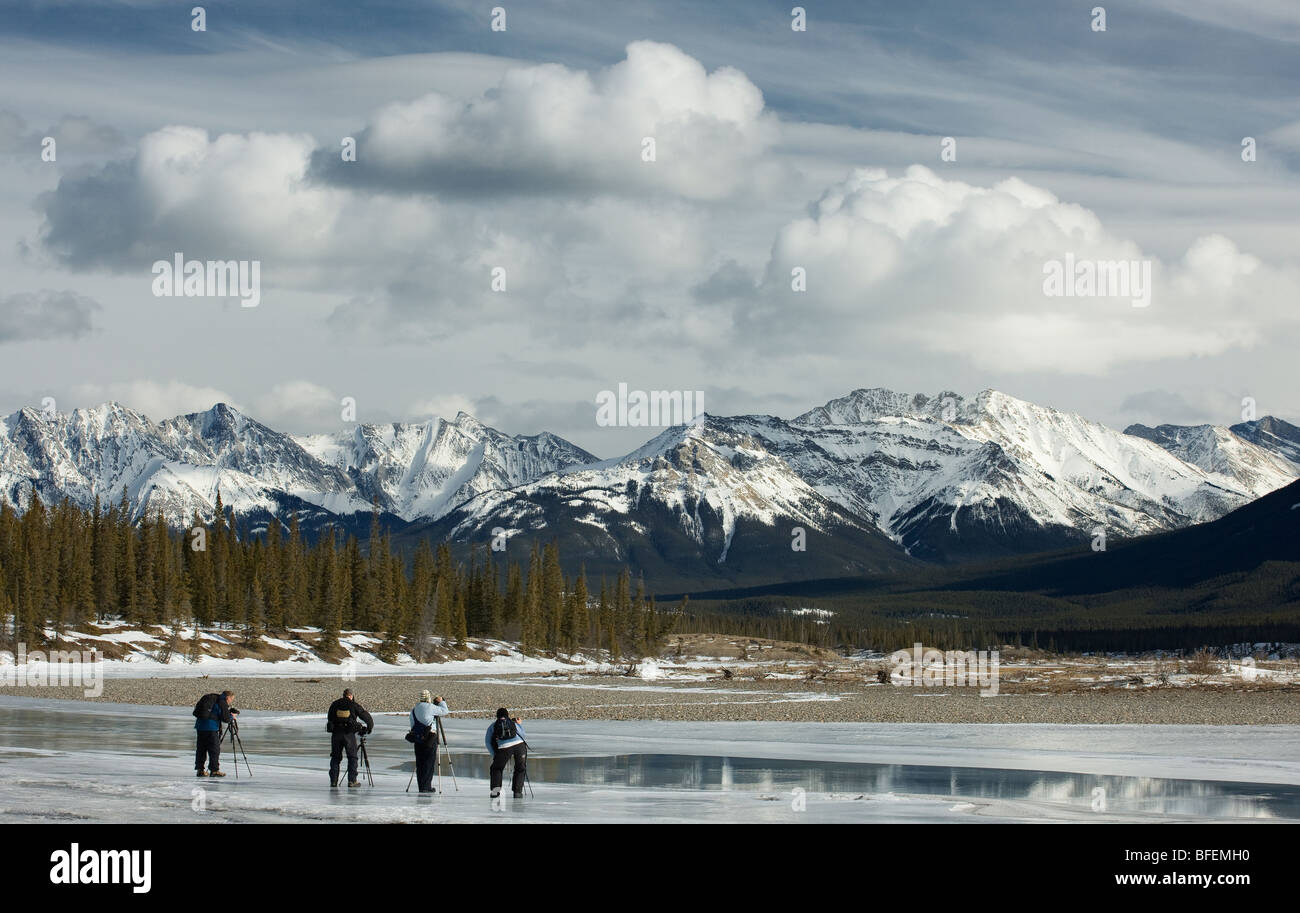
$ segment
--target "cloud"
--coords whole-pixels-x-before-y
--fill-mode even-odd
[[[11,111],[0,111],[0,153],[27,153],[37,158],[42,152],[42,142],[47,136],[56,140],[56,154],[61,157],[71,156],[100,155],[117,150],[123,145],[124,139],[116,129],[110,126],[98,123],[85,116],[66,115],[56,124],[43,131],[26,132],[26,123],[22,117]]]
[[[466,103],[437,93],[383,107],[357,136],[357,162],[343,162],[340,149],[322,148],[313,159],[313,174],[342,186],[367,186],[402,192],[430,192],[449,196],[484,197],[523,195],[639,194],[656,190],[695,199],[718,200],[747,187],[766,149],[775,137],[776,118],[764,112],[762,93],[739,71],[725,66],[709,74],[702,64],[672,45],[639,40],[628,45],[624,61],[594,73],[553,64],[515,67],[507,71],[495,88]],[[655,161],[643,161],[643,139],[655,139]]]
[[[193,385],[179,380],[161,381],[140,379],[103,384],[84,383],[73,387],[71,391],[73,400],[88,405],[114,401],[144,414],[155,422],[179,415],[205,411],[220,401],[241,409],[240,404],[226,392],[212,387]]]
[[[1236,420],[1235,416],[1241,407],[1240,398],[1223,392],[1201,389],[1184,393],[1158,389],[1150,389],[1132,393],[1124,398],[1119,407],[1120,412],[1134,417],[1140,421],[1151,424],[1198,424],[1206,421],[1206,416],[1213,416],[1218,424],[1229,424]],[[1188,396],[1196,398],[1194,404]]]
[[[413,403],[408,411],[413,421],[421,421],[436,417],[449,420],[454,419],[459,412],[465,412],[483,420],[479,413],[475,400],[468,396],[457,393],[432,395]]]
[[[866,353],[900,345],[970,363],[990,371],[1042,371],[1100,375],[1119,365],[1214,354],[1262,343],[1271,328],[1295,323],[1300,276],[1294,268],[1268,266],[1219,234],[1198,238],[1179,260],[1165,264],[1107,229],[1093,212],[1014,177],[984,188],[942,178],[915,164],[897,178],[880,169],[860,169],[827,190],[804,217],[789,222],[777,233],[758,298],[736,309],[736,329],[752,344],[836,353],[852,346]],[[1096,297],[1048,297],[1044,288],[1045,269],[1070,257],[1077,261],[1151,261],[1150,306],[1133,307],[1134,293]],[[792,270],[806,270],[807,291],[792,291]]]
[[[80,338],[87,335],[93,330],[92,315],[101,309],[99,304],[91,298],[68,291],[55,291],[46,289],[34,292],[15,293],[0,299],[0,343]]]
[[[93,174],[63,177],[56,190],[40,199],[46,222],[42,242],[68,266],[148,269],[153,261],[180,251],[193,259],[256,259],[323,255],[321,238],[328,238],[341,209],[342,194],[308,186],[302,181],[313,140],[304,135],[250,133],[246,135],[224,134],[210,140],[206,130],[190,127],[168,127],[143,136],[133,161],[108,163]]]

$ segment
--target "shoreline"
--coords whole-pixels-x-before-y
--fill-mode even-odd
[[[360,676],[350,681],[338,678],[225,677],[104,679],[102,695],[87,698],[81,686],[0,687],[2,695],[75,701],[188,708],[205,691],[233,689],[240,709],[323,713],[346,686],[371,713],[407,712],[425,687],[448,700],[454,718],[490,716],[497,706],[506,706],[528,719],[575,720],[734,721],[1022,724],[1035,723],[1156,725],[1300,725],[1300,689],[1289,687],[1259,689],[1170,687],[1049,692],[1005,689],[996,696],[981,696],[976,689],[783,680],[645,681],[620,677],[562,676],[505,674],[494,676]]]

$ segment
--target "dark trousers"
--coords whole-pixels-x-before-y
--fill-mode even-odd
[[[220,739],[220,731],[197,731],[195,771],[203,771],[206,758],[209,772],[215,772],[219,770]]]
[[[331,740],[330,779],[336,783],[338,779],[343,753],[346,748],[348,767],[348,781],[352,782],[358,779],[358,758],[359,754],[357,734],[351,732],[345,733],[333,732]]]
[[[504,766],[513,757],[514,765],[512,783],[512,791],[517,796],[522,795],[525,783],[527,750],[527,746],[523,743],[507,748],[500,748],[495,751],[490,771],[490,784],[492,788],[499,788],[502,784]]]
[[[416,768],[416,776],[419,792],[429,792],[433,791],[432,783],[437,763],[438,741],[436,736],[424,743],[416,743],[414,747]]]

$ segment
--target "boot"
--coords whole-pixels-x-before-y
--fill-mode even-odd
[[[225,772],[219,770],[215,770],[210,772],[209,776],[218,778],[226,776]]]
[[[523,791],[517,791],[513,793],[513,799],[521,799],[525,797]]]
[[[490,797],[495,799],[499,797],[501,792],[501,787],[492,787],[491,790]]]
[[[201,769],[196,772],[196,777],[204,778],[209,776],[207,772]]]
[[[349,788],[355,788],[361,786],[359,780],[351,780],[347,783]]]
[[[337,788],[338,784],[338,778],[331,776],[330,779],[330,788]]]

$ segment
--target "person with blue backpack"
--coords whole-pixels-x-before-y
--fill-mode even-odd
[[[501,792],[504,768],[507,762],[513,760],[512,790],[514,799],[522,799],[526,775],[527,744],[525,732],[519,717],[511,717],[507,708],[499,708],[495,719],[486,731],[485,746],[493,759],[490,769],[490,796],[497,799]]]
[[[420,692],[420,699],[410,712],[410,731],[405,738],[414,744],[416,768],[415,772],[420,793],[436,793],[432,781],[437,762],[439,744],[437,718],[450,712],[446,701],[441,697],[433,697],[428,689]]]
[[[194,709],[196,737],[196,777],[226,777],[225,773],[219,770],[220,740],[221,724],[230,724],[239,711],[233,707],[234,692],[227,690],[220,693],[209,693],[200,698]],[[203,770],[206,759],[208,770]]]

